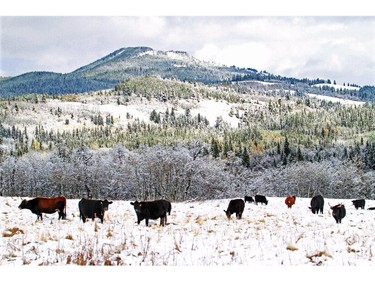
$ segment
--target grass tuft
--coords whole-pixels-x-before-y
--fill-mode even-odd
[[[298,248],[292,245],[288,245],[287,248],[287,250],[293,251],[297,251],[298,249]]]
[[[12,227],[14,228],[9,228],[4,231],[3,233],[3,237],[12,237],[17,234],[24,234],[24,231],[21,229],[17,227]]]

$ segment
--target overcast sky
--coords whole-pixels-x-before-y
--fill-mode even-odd
[[[0,33],[1,47],[0,76],[14,76],[30,71],[50,71],[66,73],[92,62],[122,47],[147,46],[157,50],[172,50],[185,51],[198,59],[242,67],[249,67],[289,77],[304,78],[319,78],[335,80],[339,83],[354,83],[360,85],[375,85],[375,16],[346,16],[342,17],[310,16],[159,16],[35,16],[0,16]]]

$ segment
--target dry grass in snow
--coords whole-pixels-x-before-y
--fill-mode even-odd
[[[230,199],[193,202],[172,203],[172,211],[166,227],[159,226],[159,221],[150,221],[150,226],[146,228],[144,220],[139,226],[136,222],[136,215],[129,201],[114,201],[106,214],[104,223],[89,221],[85,223],[79,220],[78,200],[67,200],[67,220],[58,221],[58,214],[44,215],[44,221],[36,221],[36,215],[27,210],[18,210],[22,198],[0,197],[1,218],[0,223],[0,268],[11,268],[15,266],[50,266],[54,265],[73,266],[127,266],[131,268],[142,266],[159,266],[178,269],[182,266],[208,266],[212,269],[218,266],[269,266],[283,267],[294,266],[342,266],[375,266],[375,212],[366,209],[375,205],[375,201],[367,200],[365,210],[355,209],[350,200],[325,199],[324,214],[314,215],[308,208],[310,199],[297,197],[296,204],[289,210],[284,202],[284,198],[269,198],[268,206],[246,203],[242,219],[238,221],[233,214],[231,220],[227,219],[223,210],[227,208]],[[345,203],[347,214],[341,224],[337,224],[331,214],[328,204]],[[221,271],[214,270],[214,274]]]

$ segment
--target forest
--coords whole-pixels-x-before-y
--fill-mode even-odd
[[[2,99],[0,105],[0,191],[3,196],[49,196],[64,195],[70,198],[81,198],[91,194],[96,198],[120,199],[124,200],[164,198],[175,201],[216,199],[258,194],[278,197],[294,194],[300,197],[310,197],[318,193],[330,198],[348,198],[361,197],[373,199],[375,194],[375,105],[369,102],[349,105],[311,98],[306,92],[288,87],[282,89],[280,85],[254,86],[242,82],[209,86],[204,84],[148,76],[129,79],[116,85],[114,89],[83,94],[57,95],[30,94]],[[228,115],[210,122],[204,112],[196,113],[194,105],[206,100],[221,101],[231,107]],[[145,120],[133,115],[129,109],[134,103],[153,107]],[[104,113],[97,108],[104,105],[110,105],[114,107],[129,108],[124,119],[111,112]],[[227,118],[236,119],[236,127],[228,122]],[[55,122],[50,127],[42,118]],[[79,110],[73,110],[71,104],[79,106]],[[89,110],[89,105],[96,106],[96,110]]]

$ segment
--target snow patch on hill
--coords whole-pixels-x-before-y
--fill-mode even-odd
[[[312,94],[308,94],[308,96],[319,99],[329,101],[336,103],[340,103],[344,105],[361,105],[365,104],[365,102],[349,100],[350,99],[345,99],[333,97],[321,95]]]
[[[185,111],[188,107],[192,116],[196,116],[199,114],[204,117],[209,121],[209,125],[213,126],[218,118],[220,118],[229,124],[234,127],[238,126],[239,119],[234,116],[230,116],[229,114],[234,104],[230,104],[222,100],[214,100],[204,99],[199,101],[193,100],[181,100],[177,103],[161,102],[154,99],[150,101],[142,100],[133,101],[125,105],[123,104],[117,105],[115,101],[104,104],[97,104],[93,102],[86,103],[76,102],[60,102],[52,100],[47,101],[49,108],[55,109],[59,107],[68,119],[71,113],[78,118],[77,116],[84,115],[88,116],[96,114],[106,115],[111,114],[116,120],[116,124],[124,126],[137,119],[147,123],[153,123],[150,120],[150,115],[153,110],[159,113],[163,114],[168,110],[175,109],[175,114],[178,115],[185,114]],[[52,124],[49,119],[45,119],[42,123],[46,129],[68,129],[68,127],[63,125],[64,118],[61,118],[62,125],[63,127],[56,126],[56,124]],[[70,125],[75,128],[74,124],[78,125],[74,120],[70,120]],[[81,125],[83,126],[84,121],[80,121]]]
[[[311,86],[316,87],[330,87],[335,89],[336,90],[341,90],[339,89],[346,90],[358,90],[356,91],[360,90],[360,87],[351,86],[347,86],[324,83],[319,83],[321,84],[315,84]]]
[[[191,60],[188,54],[184,52],[179,52],[169,51],[165,53],[168,58],[175,60],[180,60],[182,61]]]
[[[151,56],[156,54],[157,53],[153,50],[147,50],[149,51],[145,51],[143,52],[138,54],[138,57],[141,57],[146,55],[150,55]]]
[[[207,100],[203,100],[196,104],[196,108],[191,110],[192,115],[196,116],[199,114],[202,116],[206,117],[212,127],[215,124],[218,118],[220,118],[225,122],[229,123],[233,128],[238,126],[239,119],[233,116],[232,117],[229,115],[233,104],[232,105],[224,101]]]

